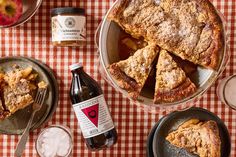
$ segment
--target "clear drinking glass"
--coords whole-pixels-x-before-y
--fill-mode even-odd
[[[68,127],[59,125],[52,125],[40,132],[40,133],[36,141],[36,150],[39,156],[42,157],[69,157],[72,155],[72,151],[73,145],[72,135]]]
[[[236,110],[236,75],[232,75],[234,76],[230,76],[223,79],[219,84],[217,88],[217,94],[221,101],[225,104],[229,106],[233,109]]]

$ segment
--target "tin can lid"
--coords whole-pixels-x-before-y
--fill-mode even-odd
[[[69,66],[69,67],[71,71],[84,67],[83,66],[81,63],[76,63]]]
[[[51,16],[54,16],[64,14],[80,14],[84,15],[85,13],[85,9],[81,8],[71,7],[65,7],[61,8],[55,8],[51,10]]]

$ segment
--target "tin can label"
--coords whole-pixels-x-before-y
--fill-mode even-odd
[[[100,95],[100,96],[90,99],[80,103],[74,104],[73,103],[73,108],[76,114],[81,130],[83,134],[84,138],[88,138],[96,136],[100,134],[102,134],[114,128],[114,125],[109,111],[103,95]]]
[[[60,15],[52,17],[52,41],[86,41],[86,20],[85,16],[61,16]]]

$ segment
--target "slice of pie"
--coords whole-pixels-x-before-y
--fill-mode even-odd
[[[159,52],[159,48],[154,44],[149,44],[149,45],[143,48],[136,51],[132,57],[131,55],[128,59],[109,65],[108,69],[110,73],[117,82],[120,87],[126,90],[129,94],[131,98],[136,99],[141,91],[145,83],[152,68],[153,61],[154,61],[156,57]]]
[[[184,71],[179,67],[172,57],[167,51],[162,49],[159,56],[156,68],[157,69],[156,74],[156,83],[155,88],[154,103],[156,103],[171,102],[180,100],[192,94],[196,91],[196,87],[186,75]]]
[[[4,97],[6,109],[12,114],[16,112],[16,111],[24,108],[29,105],[34,101],[32,96],[29,84],[29,81],[25,80],[26,79],[22,79],[16,84],[15,88],[11,88],[10,86],[5,87],[4,90]]]
[[[211,4],[209,0],[141,0],[120,0],[110,14],[109,18],[117,23],[127,32],[136,38],[143,37],[146,41],[155,43],[162,48],[171,52],[185,60],[189,60],[195,64],[201,65],[208,68],[217,69],[223,52],[224,36],[222,21],[213,5]]]
[[[202,122],[197,119],[191,119],[179,126],[177,130],[170,133],[168,135],[166,138],[167,142],[168,141],[173,145],[177,147],[185,149],[190,152],[199,155],[199,157],[220,157],[221,155],[221,142],[219,134],[219,130],[217,125],[215,121],[209,120],[211,121]]]
[[[5,74],[0,74],[0,93],[1,91],[0,100],[0,119],[2,120],[9,116],[13,114],[17,111],[26,107],[33,103],[34,99],[33,100],[33,95],[36,88],[36,87],[33,83],[36,78],[33,78],[37,75],[33,74],[32,73],[32,69],[30,66],[29,68],[23,69],[15,69]]]

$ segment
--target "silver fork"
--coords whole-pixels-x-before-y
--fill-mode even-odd
[[[35,97],[35,100],[33,104],[33,110],[32,114],[24,131],[17,145],[17,147],[15,151],[15,155],[18,157],[21,157],[25,148],[26,143],[28,139],[29,133],[31,126],[33,120],[36,112],[40,110],[44,102],[45,97],[47,92],[47,88],[39,88]]]

